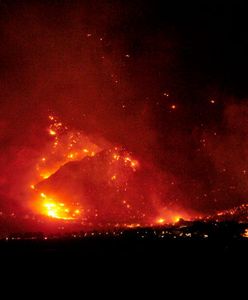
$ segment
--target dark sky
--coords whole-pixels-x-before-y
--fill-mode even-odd
[[[53,112],[71,127],[82,130],[97,139],[102,138],[125,147],[136,154],[141,160],[148,161],[163,173],[175,178],[181,197],[178,201],[193,209],[204,211],[227,208],[246,202],[248,165],[246,152],[248,111],[247,102],[248,33],[246,1],[96,1],[0,1],[0,143],[2,175],[0,189],[3,197],[15,198],[9,186],[17,182],[30,167],[24,157],[37,153],[46,140],[44,129],[49,112]]]

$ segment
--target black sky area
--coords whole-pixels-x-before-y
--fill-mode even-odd
[[[176,196],[175,200],[192,209],[210,211],[214,209],[229,208],[244,202],[248,189],[245,176],[248,165],[246,154],[248,108],[247,103],[248,87],[247,80],[248,58],[248,41],[247,6],[246,1],[105,1],[1,1],[0,6],[0,147],[1,155],[0,164],[6,175],[0,182],[1,195],[14,197],[8,186],[13,181],[12,172],[21,160],[21,166],[15,173],[22,172],[26,167],[19,151],[37,152],[46,139],[46,132],[37,134],[38,130],[46,127],[48,113],[55,113],[70,127],[80,129],[93,136],[103,138],[114,144],[123,145],[142,159],[150,162],[164,174],[174,177],[177,183],[176,189],[182,196]]]

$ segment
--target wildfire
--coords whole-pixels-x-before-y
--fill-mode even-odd
[[[161,212],[162,218],[161,216],[155,220],[155,223],[159,225],[168,224],[174,224],[178,223],[181,219],[189,219],[189,217],[186,213],[182,212],[180,213],[177,211],[170,210],[168,209],[164,209],[162,213]]]
[[[73,220],[81,214],[81,210],[80,209],[70,208],[69,207],[65,205],[65,203],[57,201],[53,198],[43,193],[40,193],[40,205],[41,213],[53,218],[58,219],[69,220]]]
[[[41,177],[44,179],[46,179],[50,177],[52,173],[53,172],[49,173],[41,173],[40,176]]]
[[[156,223],[162,225],[166,223],[170,223],[175,224],[179,222],[181,218],[180,216],[174,216],[167,219],[167,220],[163,218],[158,218],[156,221]]]
[[[181,217],[182,216],[174,216],[172,219],[173,223],[178,223],[180,221]]]
[[[35,209],[38,213],[53,219],[70,220],[74,220],[81,223],[86,221],[90,223],[103,219],[115,223],[119,223],[119,216],[122,221],[122,226],[131,228],[142,226],[139,224],[150,226],[151,220],[153,224],[163,225],[171,223],[174,224],[178,222],[183,214],[166,209],[162,209],[157,218],[154,219],[154,215],[150,215],[149,209],[153,207],[147,208],[146,203],[149,199],[145,191],[140,190],[136,193],[136,187],[133,183],[138,184],[143,182],[138,172],[140,165],[139,161],[135,159],[131,153],[122,148],[116,147],[105,150],[100,149],[100,147],[92,143],[82,132],[69,130],[67,126],[63,125],[55,116],[49,116],[49,123],[48,132],[50,137],[49,142],[38,161],[36,167],[37,175],[37,180],[33,179],[30,187],[36,195],[36,205]],[[78,164],[67,164],[67,162],[78,161]],[[101,186],[103,194],[98,191],[98,185]],[[60,189],[55,188],[58,179]],[[73,174],[73,176],[66,178],[67,174]],[[64,183],[70,188],[63,188]],[[60,168],[66,164],[67,166],[65,169]],[[40,178],[49,180],[43,182]],[[96,155],[95,159],[90,158]],[[87,156],[89,159],[84,160]],[[66,170],[64,174],[62,170]],[[53,176],[56,172],[57,176]]]
[[[98,146],[92,143],[88,138],[78,131],[69,131],[67,126],[64,126],[53,114],[48,117],[50,124],[48,128],[48,133],[52,139],[46,150],[46,155],[42,156],[36,166],[36,170],[39,178],[47,179],[58,170],[58,169],[69,161],[80,160],[87,156],[93,156],[101,150]],[[41,192],[39,195],[39,203],[37,206],[39,213],[55,219],[72,220],[81,217],[81,209],[69,207],[62,202],[57,201],[54,197],[51,197]],[[35,184],[31,184],[30,188],[35,191]]]
[[[125,224],[125,227],[128,228],[136,228],[141,227],[141,224],[137,223],[134,223],[130,224]]]
[[[52,139],[49,145],[46,150],[46,155],[41,158],[39,163],[37,164],[36,169],[41,177],[45,179],[49,178],[52,174],[56,172],[61,166],[70,161],[76,160],[80,160],[87,156],[93,156],[101,150],[98,146],[94,144],[85,136],[81,132],[77,131],[69,131],[67,126],[65,126],[54,116],[50,115],[49,120],[50,124],[48,128],[48,132]]]
[[[112,157],[113,157],[113,161],[120,161],[118,160],[123,159],[124,164],[131,167],[133,171],[136,171],[139,165],[138,161],[133,159],[129,156],[126,156],[123,158],[117,153],[114,153]],[[115,149],[117,149],[116,147]]]

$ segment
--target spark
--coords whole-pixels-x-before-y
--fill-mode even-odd
[[[131,162],[131,158],[129,157],[125,157],[124,161],[127,162]]]
[[[51,136],[55,136],[56,134],[56,133],[53,129],[49,129],[49,133]]]
[[[118,160],[119,160],[120,156],[116,154],[114,154],[113,157],[113,159]]]
[[[131,162],[131,166],[134,167],[136,166],[136,162],[132,161]]]

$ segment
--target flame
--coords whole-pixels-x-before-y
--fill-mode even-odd
[[[50,128],[49,133],[51,136],[55,136],[56,134],[57,133],[53,130],[51,129]]]
[[[40,178],[41,176],[44,180],[45,179],[49,178],[52,174],[54,172],[49,172],[51,173],[44,173],[40,174]]]
[[[165,219],[163,218],[158,218],[156,221],[156,223],[160,224],[164,224],[165,223]]]
[[[176,216],[178,215],[172,217],[173,224],[174,223],[178,223],[180,220],[181,219],[183,218],[180,216]]]
[[[67,206],[64,202],[57,201],[52,197],[48,196],[44,193],[40,193],[40,212],[43,214],[56,219],[69,220],[73,220],[80,216],[82,210]]]
[[[136,228],[141,227],[141,224],[137,223],[134,223],[130,224],[126,224],[125,227],[128,228]]]
[[[248,228],[246,228],[242,236],[246,238],[248,238]]]
[[[158,224],[162,225],[167,223],[168,224],[170,223],[175,224],[179,222],[182,217],[177,215],[168,217],[166,218],[168,219],[164,218],[157,218],[155,223]]]
[[[117,176],[115,175],[114,174],[111,178],[112,181],[116,180]]]
[[[47,179],[61,168],[65,164],[72,161],[82,160],[84,158],[94,156],[103,149],[91,142],[82,132],[76,131],[70,131],[57,117],[50,115],[49,120],[50,124],[48,128],[49,142],[38,161],[35,168],[38,176],[35,184],[35,178],[32,179],[30,187],[34,193],[38,193],[35,209],[38,213],[43,215],[52,219],[57,219],[74,221],[93,220],[100,218],[101,212],[93,206],[93,208],[85,202],[82,206],[74,196],[65,196],[58,193],[45,190],[36,190],[36,185],[41,181],[40,178]],[[128,179],[140,168],[140,162],[133,158],[132,154],[121,148],[115,147],[114,149],[106,150],[106,155],[108,167],[106,173],[108,184],[120,194],[121,200],[121,208],[129,219],[123,222],[130,222],[127,226],[130,228],[142,226],[140,224],[149,226],[150,222],[161,225],[172,223],[173,224],[177,223],[185,214],[180,213],[166,209],[161,209],[158,217],[154,219],[154,214],[150,218],[142,209],[137,207],[132,198],[133,194],[125,196],[129,184]],[[144,199],[140,197],[141,203]],[[125,223],[121,225],[125,226]]]
[[[62,122],[59,121],[57,117],[50,115],[48,117],[50,124],[48,128],[48,134],[52,139],[46,150],[46,155],[43,155],[39,160],[36,166],[36,170],[38,174],[38,178],[47,179],[59,169],[63,165],[70,161],[80,160],[87,156],[93,156],[101,150],[98,146],[92,143],[88,138],[78,131],[69,131],[67,126],[64,126]],[[39,200],[36,209],[40,213],[54,219],[72,220],[80,218],[83,210],[71,205],[69,206],[64,203],[57,200],[53,197],[49,196],[42,192],[39,195]],[[35,184],[31,184],[30,188],[35,191]],[[39,182],[37,178],[36,183]]]
[[[50,114],[48,118],[50,123],[48,127],[48,132],[51,138],[52,138],[46,150],[46,155],[43,155],[37,164],[36,169],[40,177],[44,179],[48,178],[53,174],[63,165],[70,161],[76,160],[80,160],[87,156],[93,156],[101,150],[98,146],[94,144],[84,135],[79,131],[69,131],[68,127],[58,120],[58,118]]]
[[[177,210],[163,208],[161,211],[160,215],[157,219],[156,217],[155,223],[159,225],[168,224],[174,224],[178,223],[181,219],[189,220],[190,219],[188,214],[186,212],[182,211],[179,212],[179,209],[175,209]]]

